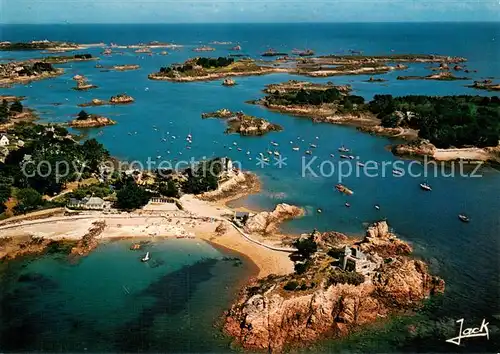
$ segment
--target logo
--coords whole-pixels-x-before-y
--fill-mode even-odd
[[[463,318],[455,322],[460,323],[460,328],[458,336],[445,341],[451,343],[458,345],[461,345],[461,340],[465,338],[478,337],[487,337],[489,340],[489,335],[488,326],[489,322],[486,322],[484,318],[480,327],[473,327],[467,328],[463,330],[464,319]]]

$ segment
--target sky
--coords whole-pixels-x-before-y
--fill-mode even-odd
[[[462,21],[491,21],[500,22],[500,0],[321,0],[274,0],[270,1],[252,0],[74,0],[0,0],[0,23],[6,24],[13,23],[29,24],[33,23],[207,23],[218,22],[231,23],[282,22],[393,22]]]

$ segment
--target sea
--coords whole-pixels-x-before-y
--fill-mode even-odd
[[[126,45],[156,41],[174,43],[183,46],[177,50],[154,49],[152,57],[129,49],[115,49],[112,56],[101,55],[102,47],[79,51],[100,57],[101,69],[95,67],[97,61],[62,64],[65,74],[56,78],[0,89],[0,94],[26,95],[26,106],[36,109],[42,122],[67,122],[81,110],[77,104],[125,93],[136,98],[132,105],[89,107],[85,111],[104,115],[117,121],[118,125],[77,132],[100,140],[118,159],[138,162],[153,168],[161,161],[169,163],[227,155],[244,169],[255,172],[263,183],[261,192],[232,203],[255,210],[269,210],[281,202],[304,207],[307,215],[283,225],[283,231],[294,234],[333,230],[360,238],[369,223],[386,218],[393,232],[413,246],[415,255],[428,263],[431,272],[446,280],[446,294],[429,302],[418,316],[385,320],[344,340],[330,340],[311,347],[313,351],[372,352],[485,352],[499,348],[500,292],[500,172],[495,166],[466,167],[461,174],[458,165],[447,164],[435,166],[395,157],[389,147],[402,141],[363,133],[352,127],[315,123],[310,120],[272,112],[247,102],[262,97],[265,85],[292,79],[352,85],[353,93],[369,100],[376,94],[409,95],[472,95],[491,96],[495,93],[465,87],[475,80],[500,79],[499,55],[500,23],[369,23],[313,24],[295,24],[71,25],[1,25],[1,41],[53,40]],[[0,349],[7,351],[54,351],[229,352],[235,350],[221,332],[217,320],[229,306],[251,265],[246,259],[237,267],[224,260],[224,251],[205,244],[196,245],[189,256],[178,251],[188,244],[168,241],[156,245],[165,263],[153,269],[139,263],[123,243],[108,243],[74,265],[50,255],[6,263],[0,272]],[[429,64],[410,64],[408,69],[382,75],[386,82],[367,82],[369,75],[312,78],[283,74],[236,78],[238,86],[223,87],[221,81],[176,83],[148,80],[147,74],[197,55],[191,50],[203,44],[217,49],[202,56],[227,56],[237,43],[242,47],[241,53],[257,59],[269,47],[281,52],[309,48],[322,55],[361,51],[365,54],[434,54],[465,57],[471,73],[456,72],[471,79],[454,81],[396,80],[397,75],[429,75]],[[225,121],[201,118],[201,114],[223,108],[244,112],[282,125],[285,130],[260,137],[243,137],[225,134]],[[490,338],[464,339],[461,346],[444,342],[447,334],[455,335],[462,317],[466,326],[479,326],[484,318],[490,323]],[[74,90],[73,75],[85,75],[98,89],[82,92]],[[2,61],[43,56],[50,54],[27,52],[1,52]],[[340,163],[338,148],[344,144],[356,158],[350,165]],[[140,70],[123,72],[107,71],[106,66],[138,63]],[[351,197],[344,196],[333,189],[340,181],[355,192]],[[269,155],[269,163],[259,162],[259,154],[279,150],[282,160]],[[379,166],[367,174],[355,167],[357,161]],[[391,175],[394,162],[406,169],[402,178]],[[418,185],[426,180],[432,187],[432,192],[423,192]],[[466,224],[457,219],[460,212],[469,215],[471,222]],[[187,149],[186,135],[192,134],[191,149]],[[416,324],[427,331],[409,331]],[[303,155],[306,149],[313,150],[312,156]],[[215,41],[232,43],[210,44]]]

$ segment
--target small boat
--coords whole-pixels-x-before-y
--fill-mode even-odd
[[[317,213],[322,213],[322,209],[318,208],[317,211]]]
[[[345,205],[345,206],[349,208],[351,206],[350,203],[346,202]]]
[[[249,151],[247,151],[246,154],[249,155],[252,153]]]
[[[237,146],[237,143],[235,142],[232,143],[234,144],[232,145]]]
[[[426,183],[421,183],[420,186],[423,190],[428,191],[432,191],[432,190],[431,186],[428,183],[424,182]]]
[[[273,153],[273,152],[268,150],[268,152],[267,150],[268,155],[272,155]]]
[[[317,146],[314,144],[310,144],[311,149],[312,148],[316,148]]]
[[[150,257],[149,256],[149,252],[147,252],[145,256],[141,259],[142,262],[146,262],[149,261]]]
[[[331,155],[329,156],[333,158],[334,156],[334,154],[329,154]]]
[[[349,159],[349,156],[345,155],[340,155],[340,158],[347,159]]]
[[[402,176],[404,174],[403,171],[397,169],[393,169],[393,172],[392,170],[393,175],[400,176]]]
[[[280,156],[280,153],[278,151],[274,151],[274,155],[276,156]]]
[[[242,151],[242,149],[241,148],[237,148],[238,151]]]
[[[344,193],[348,195],[352,195],[353,193],[354,192],[342,184],[337,184],[335,187],[338,191]]]
[[[357,162],[357,165],[361,167],[364,167],[365,165],[365,164],[361,162]]]
[[[309,150],[308,150],[304,152],[306,153],[304,154],[311,155],[312,155],[312,152]]]
[[[273,141],[272,143],[271,141],[271,145],[276,146],[280,145],[279,144]]]
[[[356,158],[355,157],[351,155],[349,155],[348,158],[352,160]]]
[[[374,206],[376,210],[380,210],[380,206],[377,204]]]
[[[468,223],[470,220],[468,216],[467,218],[467,216],[463,214],[459,214],[458,217],[462,222]]]
[[[299,147],[293,147],[292,150],[295,151],[299,151]]]
[[[338,150],[339,152],[343,152],[347,153],[345,152],[350,152],[350,149],[349,149],[342,145]]]

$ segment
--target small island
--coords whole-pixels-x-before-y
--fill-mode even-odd
[[[38,41],[34,41],[28,42],[0,42],[0,51],[37,51],[42,50],[65,51],[70,51],[75,50],[82,49],[82,47],[74,43],[43,40]]]
[[[365,82],[371,82],[369,83],[378,82],[384,82],[388,81],[382,78],[378,78],[370,77],[369,79],[364,81]]]
[[[288,55],[288,53],[284,52],[280,52],[276,51],[273,49],[268,49],[267,51],[261,54],[261,56],[266,57],[276,57],[274,56],[287,57]]]
[[[486,79],[482,81],[476,81],[471,85],[465,86],[467,87],[481,90],[492,91],[500,91],[500,84],[496,83],[495,83],[490,79]]]
[[[108,118],[101,116],[93,114],[89,114],[82,110],[77,116],[77,118],[69,122],[67,126],[74,128],[91,128],[102,127],[116,124],[116,122]]]
[[[0,131],[4,131],[11,127],[17,123],[26,122],[32,122],[38,118],[33,110],[24,106],[21,102],[23,99],[23,97],[10,96],[0,96]]]
[[[7,62],[9,63],[0,64],[0,86],[7,86],[18,83],[23,83],[55,77],[63,74],[65,70],[58,68],[54,68],[50,63],[34,60],[26,60],[28,61]]]
[[[194,48],[193,51],[196,52],[208,52],[215,51],[216,49],[212,47],[206,46],[202,46],[200,47]]]
[[[75,75],[73,78],[77,83],[76,87],[73,87],[74,90],[83,91],[85,91],[91,89],[97,88],[97,86],[89,83],[87,78],[81,75]]]
[[[128,95],[124,94],[119,94],[111,97],[109,101],[97,99],[92,99],[92,101],[87,103],[78,104],[79,107],[98,106],[106,105],[110,105],[129,104],[135,102],[134,98]]]
[[[451,72],[447,71],[443,71],[438,73],[425,76],[399,76],[398,75],[397,80],[436,80],[445,81],[466,80],[470,80],[470,78],[464,77],[458,77],[452,74]]]
[[[238,300],[226,314],[224,328],[227,333],[235,338],[236,343],[251,351],[266,350],[270,352],[280,352],[287,348],[300,347],[321,339],[331,337],[344,337],[365,325],[394,314],[402,314],[410,310],[419,308],[425,299],[444,292],[445,282],[437,276],[430,275],[426,264],[411,257],[412,247],[389,232],[389,226],[384,220],[369,226],[363,240],[354,240],[339,232],[313,232],[299,237],[293,242],[294,250],[290,257],[295,262],[295,273],[287,275],[273,275],[254,281],[241,292]]]
[[[229,79],[224,79],[223,83],[221,84],[224,86],[234,86],[238,84],[232,79],[227,78]]]
[[[231,57],[208,58],[202,57],[192,59],[188,59],[184,64],[174,64],[169,67],[162,67],[159,72],[151,74],[147,77],[152,80],[163,80],[177,82],[205,81],[214,80],[234,76],[246,76],[261,75],[276,72],[288,72],[289,70],[256,65],[255,61],[246,59],[236,60]]]
[[[120,71],[125,71],[136,70],[140,68],[140,66],[138,65],[116,65],[112,67],[111,66],[111,70]]]
[[[263,119],[247,115],[242,112],[238,112],[234,113],[226,109],[221,109],[211,113],[203,113],[201,118],[217,118],[226,119],[228,127],[225,132],[226,134],[237,133],[243,136],[261,136],[269,132],[276,131],[281,131],[283,128],[279,125],[271,123]]]
[[[85,53],[87,54],[78,54],[66,56],[51,56],[43,58],[43,61],[47,63],[56,64],[60,64],[72,62],[89,61],[99,60],[99,58],[95,57],[91,54]]]

